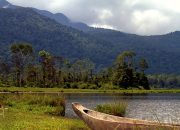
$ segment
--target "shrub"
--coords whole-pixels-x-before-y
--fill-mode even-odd
[[[111,103],[99,105],[96,106],[95,110],[100,112],[113,115],[118,116],[124,117],[126,112],[127,104],[126,102],[113,102],[115,103]]]
[[[43,96],[36,96],[32,99],[30,100],[28,104],[30,105],[34,105],[47,106],[54,107],[56,108],[52,111],[47,113],[54,115],[61,116],[65,116],[65,99],[62,97],[54,97],[45,95]]]

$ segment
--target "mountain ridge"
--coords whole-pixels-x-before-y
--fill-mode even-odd
[[[42,10],[31,7],[28,8],[31,8],[37,12],[38,13],[45,16],[57,21],[59,23],[67,26],[72,27],[79,30],[84,31],[86,31],[90,29],[90,28],[87,24],[80,22],[74,22],[71,20],[66,16],[62,13],[55,13],[55,14],[45,10]],[[22,6],[17,6],[12,4],[5,0],[0,0],[0,8],[18,8]]]
[[[88,26],[86,23],[80,22],[74,22],[65,15],[66,14],[60,13],[53,13],[49,11],[45,10],[37,9],[32,7],[28,7],[31,8],[37,12],[38,13],[45,16],[50,18],[63,25],[71,27],[77,29],[81,31],[88,32],[93,30],[97,30],[101,29],[99,30],[113,31],[121,33],[130,34],[131,34],[131,33],[124,32],[118,31],[120,30],[115,30],[103,28],[96,28]],[[6,0],[0,0],[0,8],[2,8],[1,4],[4,3],[6,3],[2,5],[6,6],[9,5],[8,8],[13,8],[22,7],[20,6],[14,5],[9,2]],[[172,31],[174,32],[164,33],[166,34],[154,35],[143,35],[133,34],[133,32],[132,35],[145,36],[162,36],[167,35],[173,33],[180,32],[180,31]]]

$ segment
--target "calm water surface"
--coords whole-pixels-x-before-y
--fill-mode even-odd
[[[180,94],[155,94],[137,95],[125,96],[114,94],[115,95],[101,94],[67,94],[65,95],[67,104],[66,109],[66,116],[71,117],[76,117],[76,116],[72,110],[71,105],[72,102],[78,102],[91,109],[92,109],[98,104],[108,103],[116,101],[120,101],[125,100],[128,104],[127,112],[126,113],[126,117],[135,118],[139,119],[157,121],[167,123],[176,123],[180,124]]]

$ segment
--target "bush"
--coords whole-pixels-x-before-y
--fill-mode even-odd
[[[100,112],[112,115],[124,117],[126,112],[127,104],[128,103],[123,102],[119,102],[117,103],[116,101],[115,103],[111,103],[107,104],[99,105],[96,106],[95,110]]]
[[[37,105],[46,106],[55,107],[54,111],[48,112],[50,114],[58,116],[65,116],[65,99],[62,97],[54,97],[45,95],[43,96],[36,96],[32,99],[30,100],[28,104],[31,105]]]

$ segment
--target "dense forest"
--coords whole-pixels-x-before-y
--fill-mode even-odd
[[[136,54],[131,51],[126,51],[121,54],[119,54],[114,63],[111,67],[100,71],[99,72],[95,71],[95,64],[88,59],[78,59],[73,62],[71,62],[67,59],[63,57],[59,56],[55,56],[44,50],[39,51],[38,55],[35,54],[33,48],[30,44],[26,43],[15,43],[10,46],[10,51],[11,57],[9,62],[6,60],[1,59],[0,64],[0,85],[3,86],[31,87],[43,87],[47,88],[51,87],[70,88],[93,89],[102,88],[107,86],[107,88],[112,87],[111,89],[124,89],[133,88],[150,89],[149,85],[148,80],[145,74],[145,70],[149,67],[145,59],[135,60]]]

